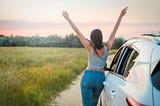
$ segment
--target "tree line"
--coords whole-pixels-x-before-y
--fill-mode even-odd
[[[53,35],[45,37],[34,36],[30,37],[20,36],[15,36],[11,35],[11,36],[0,35],[0,46],[22,46],[37,47],[83,47],[78,38],[78,37],[72,34],[68,35],[67,34],[64,38],[60,36],[56,35]]]
[[[63,37],[57,35],[53,35],[45,37],[34,36],[30,37],[20,36],[16,36],[10,35],[12,36],[6,36],[1,34],[0,37],[0,46],[10,47],[10,46],[14,47],[12,46],[21,46],[38,47],[70,47],[79,48],[83,47],[83,46],[77,36],[73,34],[65,35],[67,36]],[[117,49],[126,41],[125,39],[121,37],[117,37],[117,39],[116,37],[112,46],[112,49]],[[144,34],[141,36],[152,36],[156,37],[160,36],[160,32],[158,35],[152,34]]]

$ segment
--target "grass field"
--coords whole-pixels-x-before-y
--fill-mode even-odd
[[[66,88],[77,75],[81,73],[86,66],[87,64],[87,56],[84,48],[43,48],[21,47],[1,47],[0,50],[0,106],[45,106],[49,104],[51,99],[51,97],[56,97],[58,93]]]

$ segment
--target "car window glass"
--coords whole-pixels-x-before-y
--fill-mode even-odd
[[[118,62],[118,60],[121,54],[122,50],[122,49],[121,47],[114,57],[110,66],[110,68],[113,72],[114,71]]]
[[[127,77],[129,73],[129,70],[132,68],[136,61],[137,55],[138,57],[138,52],[134,50],[133,49],[127,61],[126,67],[125,67],[123,75],[125,77]]]
[[[119,62],[117,68],[116,69],[116,73],[122,75],[123,75],[124,70],[127,62],[127,60],[129,57],[130,52],[131,52],[130,48],[126,47],[124,50]]]
[[[160,60],[159,62],[156,66],[156,67],[153,72],[151,76],[152,80],[153,86],[159,90],[160,90]]]
[[[134,49],[130,47],[126,47],[123,52],[119,61],[118,65],[116,69],[116,73],[125,76],[123,77],[127,77],[129,73],[129,71],[133,66],[138,55],[138,52],[134,50]]]

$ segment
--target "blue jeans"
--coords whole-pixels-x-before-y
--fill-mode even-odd
[[[80,84],[81,87],[82,101],[83,106],[96,106],[98,104],[98,100],[102,90],[104,86],[103,85],[103,81],[105,80],[105,76],[104,72],[100,72],[92,70],[85,70],[82,75],[82,78]]]

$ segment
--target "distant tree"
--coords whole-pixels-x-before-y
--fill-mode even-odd
[[[48,43],[46,45],[54,47],[63,47],[64,46],[63,42],[64,44],[64,39],[60,36],[56,35],[52,35],[52,36],[45,37],[47,38],[42,41]]]
[[[112,46],[112,49],[118,49],[122,46],[125,41],[125,39],[121,37],[117,37],[117,39],[116,37]]]
[[[0,46],[4,46],[6,41],[6,39],[4,35],[0,35]]]
[[[72,34],[71,34],[67,36],[66,36],[64,40],[64,45],[65,43],[66,47],[83,47],[80,41],[77,36],[76,36]]]
[[[156,37],[156,35],[152,34],[144,34],[141,36],[151,36]]]
[[[0,34],[0,37],[6,37],[4,35]]]

